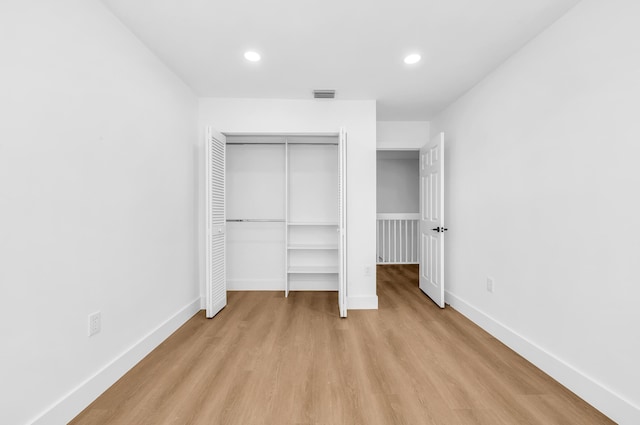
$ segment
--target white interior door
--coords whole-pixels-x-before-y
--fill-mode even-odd
[[[338,294],[340,317],[347,317],[347,202],[347,183],[346,179],[347,173],[347,134],[345,129],[341,127],[339,141],[339,224],[338,228],[339,236],[339,265],[338,288]]]
[[[420,248],[419,271],[419,288],[434,301],[439,307],[444,308],[444,235],[446,230],[444,222],[444,133],[440,133],[437,137],[420,150]]]
[[[205,147],[206,153],[206,185],[206,213],[205,217],[206,246],[205,250],[206,260],[206,318],[212,318],[227,304],[226,283],[225,258],[225,160],[226,139],[223,135],[208,128]]]

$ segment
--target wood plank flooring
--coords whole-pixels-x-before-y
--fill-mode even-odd
[[[326,292],[293,292],[287,300],[281,292],[229,292],[229,305],[212,320],[207,320],[201,311],[189,321],[73,420],[72,424],[203,424],[245,425],[278,424],[374,425],[407,424],[469,425],[560,424],[613,424],[610,420],[451,308],[441,310],[419,291],[417,284],[417,266],[378,266],[379,311],[350,311],[347,319],[338,318],[337,294]]]

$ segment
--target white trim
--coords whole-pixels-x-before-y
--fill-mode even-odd
[[[227,291],[283,291],[286,282],[282,279],[227,279]],[[338,287],[337,282],[333,279],[318,279],[306,280],[290,278],[290,291],[337,291]]]
[[[348,134],[345,127],[340,128],[338,155],[339,159],[339,222],[338,230],[339,232],[339,248],[338,253],[339,259],[338,264],[339,268],[338,281],[338,299],[339,313],[341,318],[346,318],[348,313],[348,232],[348,170],[347,166],[348,162]]]
[[[293,291],[338,291],[338,283],[336,279],[331,279],[297,280],[294,278],[290,278],[290,290]]]
[[[384,266],[389,265],[419,265],[419,262],[377,262],[376,265]]]
[[[285,279],[227,279],[227,291],[283,291],[285,288]]]
[[[378,221],[379,220],[420,220],[420,213],[418,212],[416,213],[377,213],[376,217]]]
[[[107,364],[102,368],[48,408],[31,422],[32,425],[59,424],[69,422],[148,354],[158,346],[180,327],[200,310],[200,297],[198,297],[165,321]]]
[[[290,282],[288,273],[289,265],[289,247],[290,243],[289,236],[289,184],[290,186],[289,177],[289,145],[288,140],[285,136],[284,154],[285,164],[284,191],[284,210],[285,214],[284,237],[285,244],[284,255],[284,267],[283,271],[284,277],[284,292],[285,298],[289,296],[290,289]]]
[[[419,152],[421,148],[417,147],[411,147],[407,148],[399,147],[378,147],[377,146],[376,151],[408,151]]]
[[[507,326],[501,323],[450,292],[446,291],[446,302],[469,319],[549,375],[607,416],[619,424],[640,424],[640,407],[636,406],[631,402],[596,380],[567,363],[550,352],[534,343]]]
[[[347,299],[347,310],[378,310],[378,296],[349,296]]]

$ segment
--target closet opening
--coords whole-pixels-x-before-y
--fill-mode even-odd
[[[377,191],[376,254],[380,277],[391,275],[396,273],[408,276],[415,281],[415,286],[418,287],[418,279],[420,220],[419,200],[420,196],[420,175],[419,162],[420,150],[377,150]],[[381,266],[391,270],[385,270],[380,270]]]
[[[224,234],[224,291],[283,291],[283,296],[288,298],[290,291],[337,291],[340,316],[346,317],[346,131],[332,134],[228,134],[217,137],[224,138],[224,150],[220,152],[224,165],[224,181],[214,177],[210,186],[224,186],[224,207],[224,225],[213,228],[213,233]],[[215,155],[216,149],[209,149],[210,155]]]

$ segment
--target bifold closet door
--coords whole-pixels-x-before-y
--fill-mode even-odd
[[[339,141],[339,224],[338,228],[339,234],[339,262],[338,285],[338,296],[340,317],[347,317],[347,222],[347,180],[347,134],[345,129],[341,127]]]
[[[206,154],[206,186],[206,224],[205,228],[206,236],[206,261],[206,318],[212,318],[227,304],[225,261],[225,159],[225,148],[226,142],[225,137],[209,128],[207,132],[205,148]]]

